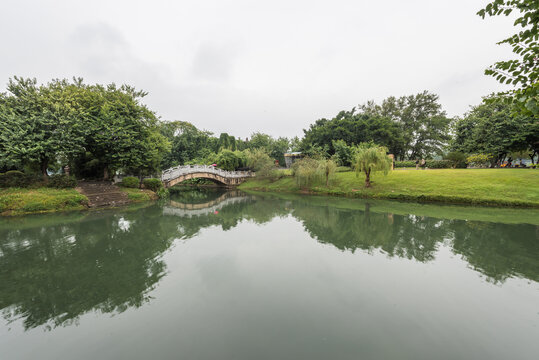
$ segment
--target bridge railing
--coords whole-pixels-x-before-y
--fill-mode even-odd
[[[227,178],[240,178],[249,177],[253,176],[253,173],[249,171],[229,171],[225,170],[209,165],[181,165],[163,171],[161,177],[161,181],[168,181],[179,177],[185,175],[195,173],[209,173],[218,175]]]

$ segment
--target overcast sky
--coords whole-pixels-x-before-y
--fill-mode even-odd
[[[461,115],[488,94],[503,88],[483,73],[484,68],[498,60],[511,57],[510,48],[495,44],[514,32],[511,19],[503,17],[482,19],[474,14],[489,1],[478,0],[325,0],[266,0],[167,1],[163,0],[94,0],[88,1],[0,0],[0,88],[3,92],[8,79],[14,75],[37,78],[42,84],[53,78],[83,77],[87,83],[127,83],[150,93],[143,101],[164,120],[182,120],[218,134],[223,131],[243,138],[258,130],[276,136],[301,136],[303,128],[321,117],[332,117],[340,111],[370,100],[380,101],[386,97],[414,94],[425,89],[438,94],[443,107],[450,116]]]

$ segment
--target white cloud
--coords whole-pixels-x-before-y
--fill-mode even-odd
[[[474,13],[487,2],[480,0],[435,1],[427,0],[373,2],[369,1],[298,1],[276,0],[271,2],[235,1],[86,1],[60,0],[55,1],[3,0],[0,11],[0,32],[4,35],[0,60],[0,85],[14,75],[37,77],[42,83],[57,77],[84,77],[88,82],[127,83],[150,93],[145,102],[164,119],[189,121],[200,127],[217,133],[225,131],[245,138],[255,131],[288,136],[301,135],[301,130],[320,117],[328,117],[370,99],[379,101],[388,96],[412,94],[426,89],[440,94],[441,102],[450,115],[460,115],[484,96],[502,87],[483,74],[483,69],[497,60],[510,57],[510,50],[494,44],[514,31],[509,18],[482,20]]]

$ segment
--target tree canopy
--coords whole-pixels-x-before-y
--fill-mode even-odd
[[[518,58],[497,62],[485,70],[485,74],[495,77],[499,82],[516,86],[516,90],[512,91],[512,101],[523,114],[539,117],[539,31],[538,27],[539,21],[539,2],[535,0],[494,0],[476,13],[483,18],[490,16],[508,15],[519,12],[514,22],[514,27],[520,28],[518,32],[499,42],[498,44],[506,44],[512,47],[513,52]]]

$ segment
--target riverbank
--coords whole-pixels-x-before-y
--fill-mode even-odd
[[[81,210],[87,208],[88,201],[87,197],[72,189],[63,189],[41,188],[32,189],[14,188],[0,189],[0,215],[5,216],[16,215],[73,210]]]
[[[364,188],[364,175],[356,176],[355,172],[348,172],[336,173],[335,177],[329,187],[318,185],[300,189],[292,176],[285,176],[275,181],[267,179],[251,179],[240,185],[239,190],[246,190],[295,193],[306,193],[324,195],[333,195],[360,198],[366,198],[438,203],[514,207],[539,207],[539,171],[528,169],[439,169],[435,170],[402,170],[394,171],[386,176],[379,174],[372,176],[372,188]]]
[[[88,209],[89,200],[86,196],[73,189],[63,189],[41,188],[32,189],[18,188],[6,188],[0,190],[0,216],[13,216],[40,213],[45,213]],[[148,190],[125,188],[118,188],[127,194],[129,204],[149,201],[157,199],[156,194],[152,191]]]

